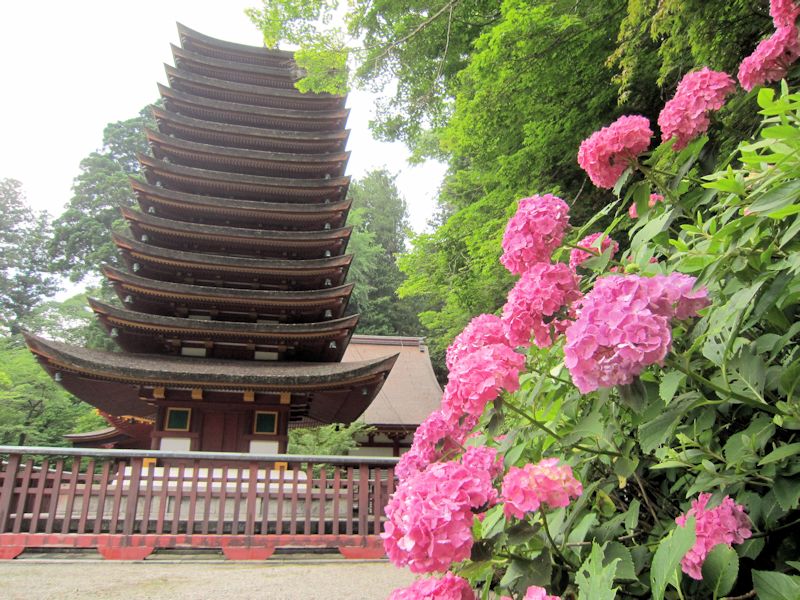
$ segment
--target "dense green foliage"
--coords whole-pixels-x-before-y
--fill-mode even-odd
[[[369,434],[371,427],[361,421],[357,421],[348,425],[334,424],[315,427],[294,428],[289,431],[288,454],[303,455],[347,455],[349,451],[357,447],[356,436]]]
[[[54,221],[52,238],[50,245],[54,269],[61,274],[67,275],[74,281],[79,281],[88,275],[96,275],[102,263],[118,264],[118,256],[110,236],[112,227],[122,227],[120,207],[133,205],[134,201],[128,178],[139,173],[136,153],[145,153],[147,149],[145,128],[153,122],[148,108],[141,111],[139,116],[128,120],[109,124],[104,130],[102,148],[86,157],[80,164],[80,172],[73,182],[73,195],[63,213]]]
[[[398,257],[404,253],[408,234],[407,207],[396,186],[394,176],[384,169],[368,172],[363,178],[353,181],[348,192],[353,203],[349,223],[355,228],[349,250],[355,254],[354,263],[355,271],[351,270],[349,280],[356,284],[349,310],[360,314],[358,333],[382,335],[419,335],[420,331],[416,304],[411,300],[398,298],[396,291],[405,278],[397,265]]]
[[[591,187],[573,160],[579,140],[621,114],[636,112],[654,118],[682,75],[700,64],[732,71],[771,27],[767,1],[679,0],[613,0],[605,3],[586,0],[506,0],[499,2],[444,0],[434,3],[411,0],[350,3],[342,26],[337,29],[330,2],[315,2],[315,23],[308,24],[292,0],[266,1],[264,11],[250,14],[257,25],[272,36],[273,45],[285,40],[303,47],[322,32],[337,32],[338,48],[349,51],[351,83],[389,94],[380,101],[372,128],[379,138],[405,141],[417,160],[432,156],[448,161],[450,169],[440,193],[437,230],[413,238],[411,252],[399,261],[407,277],[399,296],[417,300],[434,355],[439,357],[452,338],[474,314],[497,310],[511,281],[497,263],[500,235],[517,199],[533,192],[557,192],[571,203],[575,222],[581,222],[605,205],[607,197]],[[756,122],[740,96],[721,113],[712,143],[704,151],[703,160],[711,164],[753,132]],[[321,91],[336,91],[325,82],[311,79],[304,86]],[[276,22],[288,23],[291,31],[282,38]]]
[[[54,293],[58,289],[57,280],[50,272],[50,264],[45,249],[50,229],[47,213],[34,211],[26,204],[19,181],[3,178],[0,182],[0,334],[18,333],[24,320],[45,297]]]

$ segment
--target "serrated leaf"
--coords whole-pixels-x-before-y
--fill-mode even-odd
[[[800,443],[793,443],[780,446],[775,449],[759,461],[758,465],[761,466],[773,463],[795,455],[800,454]]]
[[[685,374],[678,371],[669,371],[662,377],[659,387],[659,395],[666,407],[672,399],[680,386],[686,378]]]
[[[734,549],[724,544],[719,544],[710,551],[702,566],[703,583],[711,589],[715,600],[727,594],[733,587],[738,577],[739,563],[739,557]]]
[[[617,560],[615,574],[614,576],[616,580],[626,580],[631,581],[636,579],[635,568],[630,550],[623,544],[619,542],[609,542],[604,551],[604,563],[609,564],[613,561]]]
[[[787,478],[783,477],[777,477],[774,482],[772,489],[780,507],[787,511],[794,509],[800,501],[800,477]]]
[[[800,577],[796,576],[791,576],[776,572],[770,571],[757,571],[752,571],[753,583],[755,589],[759,600],[783,600],[800,598]]]
[[[675,575],[682,558],[694,544],[696,540],[694,517],[689,517],[684,527],[678,526],[665,538],[661,541],[653,557],[650,575],[651,591],[652,597],[656,600],[663,600],[667,584]]]
[[[617,557],[604,565],[604,548],[593,542],[591,553],[581,566],[575,576],[575,581],[578,586],[579,592],[578,596],[579,600],[615,600],[618,587],[612,587],[619,560]]]
[[[749,208],[749,213],[771,213],[792,204],[800,192],[800,180],[795,179],[784,182],[777,186],[772,188],[767,192],[758,198]]]

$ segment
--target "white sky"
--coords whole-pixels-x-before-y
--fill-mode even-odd
[[[207,0],[138,0],[130,3],[119,0],[39,0],[0,0],[0,163],[0,176],[21,180],[28,202],[57,216],[71,196],[71,185],[82,159],[101,145],[103,129],[108,122],[128,119],[157,98],[156,82],[166,83],[163,63],[173,64],[169,44],[179,45],[176,21],[207,35],[243,44],[262,45],[261,35],[242,12],[248,6],[260,6],[260,0],[226,0],[220,3]],[[380,143],[372,139],[367,127],[374,107],[374,97],[362,92],[351,92],[348,103],[351,109],[348,125],[351,130],[348,147],[352,152],[347,172],[357,178],[373,168],[385,167],[399,175],[397,183],[408,204],[413,229],[422,231],[434,208],[434,201],[445,167],[434,162],[412,167],[405,162],[408,154],[403,145]]]

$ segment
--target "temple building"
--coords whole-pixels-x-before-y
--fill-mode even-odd
[[[363,352],[344,362],[359,316],[345,314],[352,287],[345,279],[353,256],[345,254],[351,230],[347,225],[349,177],[345,176],[348,109],[343,96],[298,93],[293,84],[301,75],[290,52],[253,47],[216,40],[179,25],[181,48],[173,47],[175,67],[167,66],[168,86],[159,86],[164,106],[152,109],[159,130],[147,132],[151,155],[139,157],[143,178],[130,181],[139,207],[122,211],[130,230],[112,235],[126,269],[105,266],[103,273],[121,301],[119,306],[91,299],[91,308],[122,352],[105,352],[75,347],[30,335],[26,342],[45,369],[70,392],[97,408],[109,423],[108,429],[70,436],[75,445],[184,451],[285,452],[289,427],[351,422],[361,417],[379,394],[397,358],[410,344],[377,343],[381,352]],[[397,453],[421,419],[389,417],[380,432]]]

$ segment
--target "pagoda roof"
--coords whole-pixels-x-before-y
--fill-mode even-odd
[[[336,96],[313,94],[304,94],[295,89],[241,83],[200,75],[165,64],[166,75],[172,89],[207,98],[253,106],[310,111],[328,111],[344,108],[346,97]]]
[[[137,158],[149,183],[161,182],[168,188],[193,193],[204,192],[250,200],[267,199],[273,201],[321,203],[325,200],[338,201],[345,196],[350,180],[349,176],[326,179],[304,179],[269,177],[209,170],[177,165],[138,153]]]
[[[155,157],[161,159],[168,157],[171,163],[202,168],[260,175],[308,177],[338,177],[343,175],[350,153],[342,152],[319,154],[304,154],[245,149],[194,142],[163,134],[147,129],[146,136]]]
[[[177,67],[199,75],[249,84],[294,89],[294,84],[296,80],[303,76],[303,71],[298,68],[279,67],[270,65],[262,65],[211,57],[171,44],[171,48],[174,60]]]
[[[155,207],[159,214],[165,214],[176,220],[201,219],[205,221],[229,221],[236,224],[265,226],[273,224],[281,224],[288,228],[308,230],[321,229],[326,222],[334,228],[338,228],[344,225],[351,204],[350,200],[319,204],[278,203],[250,200],[241,200],[194,194],[151,185],[137,179],[131,178],[130,183],[140,205],[145,212],[151,207]]]
[[[167,353],[180,352],[181,346],[203,347],[203,343],[212,342],[215,348],[209,354],[215,355],[218,345],[224,346],[220,351],[227,357],[251,358],[255,350],[273,350],[285,356],[291,355],[295,360],[318,361],[340,361],[358,319],[358,314],[316,323],[259,323],[211,320],[154,315],[116,307],[89,297],[88,302],[104,326],[110,330],[117,329],[116,341],[126,352]],[[235,350],[230,349],[231,344],[236,346]]]
[[[26,343],[49,374],[61,373],[61,385],[79,398],[111,414],[150,418],[155,412],[155,407],[141,398],[141,386],[156,386],[168,388],[240,391],[249,390],[313,394],[313,398],[308,407],[308,417],[317,421],[349,423],[362,414],[382,385],[397,357],[393,355],[376,360],[345,363],[299,363],[206,359],[200,360],[184,357],[119,353],[85,349],[49,340],[25,333]]]
[[[270,65],[292,69],[296,68],[293,52],[289,51],[247,45],[220,40],[203,34],[178,23],[177,27],[182,46],[192,51],[208,56],[239,62],[263,65]]]
[[[148,235],[148,242],[159,246],[182,249],[187,245],[192,245],[204,251],[263,257],[271,256],[276,258],[301,256],[307,258],[322,258],[326,250],[333,255],[343,254],[352,231],[352,227],[313,231],[295,231],[252,229],[191,223],[158,217],[125,207],[121,209],[123,217],[129,222],[131,230],[136,237],[141,239],[142,235]]]
[[[271,129],[286,129],[302,131],[334,131],[343,128],[350,110],[345,108],[323,111],[296,110],[253,105],[212,99],[186,93],[158,83],[158,88],[167,109],[188,116],[211,121]]]
[[[242,314],[263,315],[307,315],[316,316],[316,320],[321,320],[324,310],[329,309],[333,318],[339,318],[346,308],[354,283],[320,290],[296,291],[253,290],[194,285],[166,282],[146,278],[105,265],[101,268],[105,276],[115,289],[121,300],[132,297],[126,304],[135,311],[147,307],[146,313],[175,315],[178,306],[207,310],[212,309]]]
[[[331,131],[315,131],[275,130],[209,121],[179,114],[157,106],[151,106],[151,111],[158,124],[159,129],[162,133],[174,135],[182,139],[203,143],[278,152],[291,152],[311,154],[344,151],[349,133],[348,129],[339,129]]]
[[[297,260],[259,259],[180,251],[162,248],[137,241],[125,235],[115,232],[111,236],[129,267],[135,271],[132,265],[137,264],[148,272],[141,275],[162,279],[187,283],[209,280],[240,283],[242,287],[256,287],[267,284],[278,289],[315,289],[338,286],[343,283],[352,259],[352,254],[321,259]],[[320,284],[320,279],[330,279],[330,287]]]

